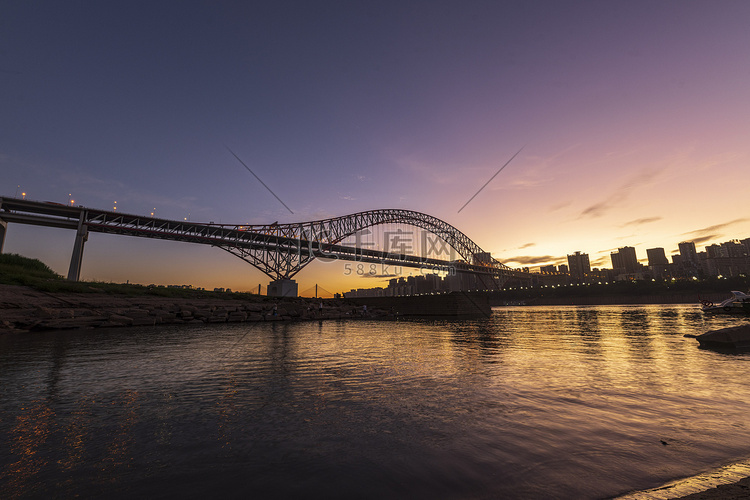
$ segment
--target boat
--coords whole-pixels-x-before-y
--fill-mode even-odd
[[[708,300],[701,300],[701,310],[706,313],[725,313],[734,314],[732,313],[746,314],[750,315],[750,295],[740,291],[732,291],[733,296],[725,300],[718,304],[715,304]]]

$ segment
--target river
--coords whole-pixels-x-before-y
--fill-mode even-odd
[[[750,457],[750,355],[699,350],[695,339],[682,337],[742,321],[735,318],[704,318],[695,305],[643,306],[568,306],[495,308],[491,317],[467,320],[339,321],[241,324],[51,332],[0,337],[0,498],[98,497],[117,498],[554,498],[599,499],[648,488]]]

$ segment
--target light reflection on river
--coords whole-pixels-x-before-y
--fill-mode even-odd
[[[660,484],[750,455],[750,385],[746,384],[750,355],[698,350],[696,340],[682,337],[738,322],[736,318],[704,318],[695,306],[501,307],[489,319],[382,322],[358,321],[221,325],[66,332],[0,337],[0,498],[58,496],[157,497],[454,498],[601,498]]]

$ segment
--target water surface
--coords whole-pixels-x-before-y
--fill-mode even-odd
[[[735,318],[706,318],[693,306],[500,307],[490,318],[456,321],[338,321],[120,329],[0,336],[0,498],[31,498],[89,496],[171,498],[208,496],[286,498],[602,498],[651,487],[750,456],[750,387],[746,384],[750,355],[699,350],[696,340],[682,337],[742,321]]]

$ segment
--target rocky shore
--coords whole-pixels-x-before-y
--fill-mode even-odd
[[[171,298],[145,295],[135,296],[113,295],[102,293],[59,293],[51,294],[22,286],[0,285],[0,333],[20,333],[47,330],[185,324],[226,323],[273,321],[295,321],[321,319],[362,318],[362,308],[341,300],[318,300],[302,298],[275,299],[259,296],[256,301],[230,298]],[[367,318],[382,318],[388,316],[383,310],[369,310]]]
[[[681,497],[676,500],[745,500],[750,499],[750,476],[734,483],[719,486],[700,492]]]

